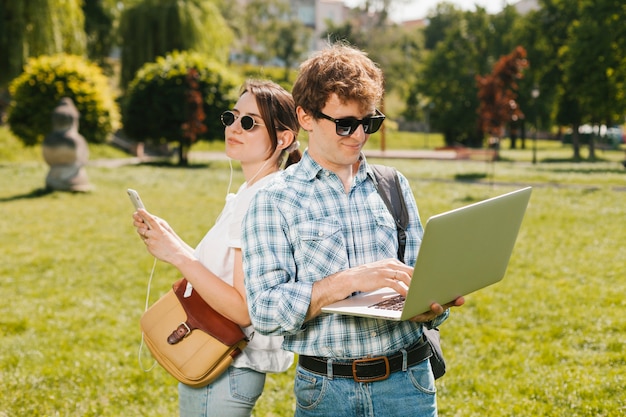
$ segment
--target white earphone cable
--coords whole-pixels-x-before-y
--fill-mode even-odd
[[[138,360],[140,367],[144,372],[148,372],[152,370],[157,363],[155,359],[153,363],[148,369],[143,365],[142,358],[142,353],[144,345],[144,334],[142,331],[141,337],[141,341],[138,353]],[[147,289],[144,311],[147,311],[149,307],[149,302],[151,286],[152,280],[154,275],[155,269],[157,262],[157,258],[155,257],[151,272],[149,278]]]

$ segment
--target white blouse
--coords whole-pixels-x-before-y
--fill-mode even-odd
[[[271,174],[258,181],[248,188],[246,183],[242,184],[236,194],[227,194],[226,203],[214,226],[207,233],[198,245],[194,253],[198,260],[213,273],[232,286],[233,280],[234,251],[241,248],[241,224],[244,216],[255,193],[267,183],[276,174]],[[236,359],[232,366],[239,368],[250,368],[260,372],[282,372],[288,369],[293,362],[294,354],[281,349],[283,337],[267,336],[255,333],[253,327],[250,326],[244,329],[245,334],[251,339],[248,345]]]

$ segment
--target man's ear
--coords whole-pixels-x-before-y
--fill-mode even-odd
[[[312,130],[313,128],[313,117],[307,113],[306,112],[301,106],[296,107],[296,111],[299,123],[303,130],[308,131]]]

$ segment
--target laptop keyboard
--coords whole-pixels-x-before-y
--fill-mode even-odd
[[[367,307],[372,308],[386,310],[401,311],[403,308],[405,300],[405,297],[401,295],[396,296],[392,297],[379,302]]]

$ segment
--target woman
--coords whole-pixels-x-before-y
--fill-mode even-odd
[[[207,303],[220,313],[240,325],[252,341],[226,372],[207,387],[194,388],[179,383],[180,416],[249,416],[263,389],[266,372],[282,372],[290,367],[294,355],[281,349],[282,337],[270,337],[253,333],[245,295],[240,238],[241,222],[253,196],[279,169],[284,157],[288,153],[286,166],[299,161],[301,155],[298,149],[297,134],[299,128],[293,100],[289,93],[273,82],[249,80],[242,87],[240,96],[233,110],[224,112],[220,117],[225,127],[226,155],[231,159],[240,161],[245,180],[236,194],[228,194],[221,214],[195,250],[185,243],[165,221],[141,209],[133,214],[134,225],[152,255],[175,266]]]

